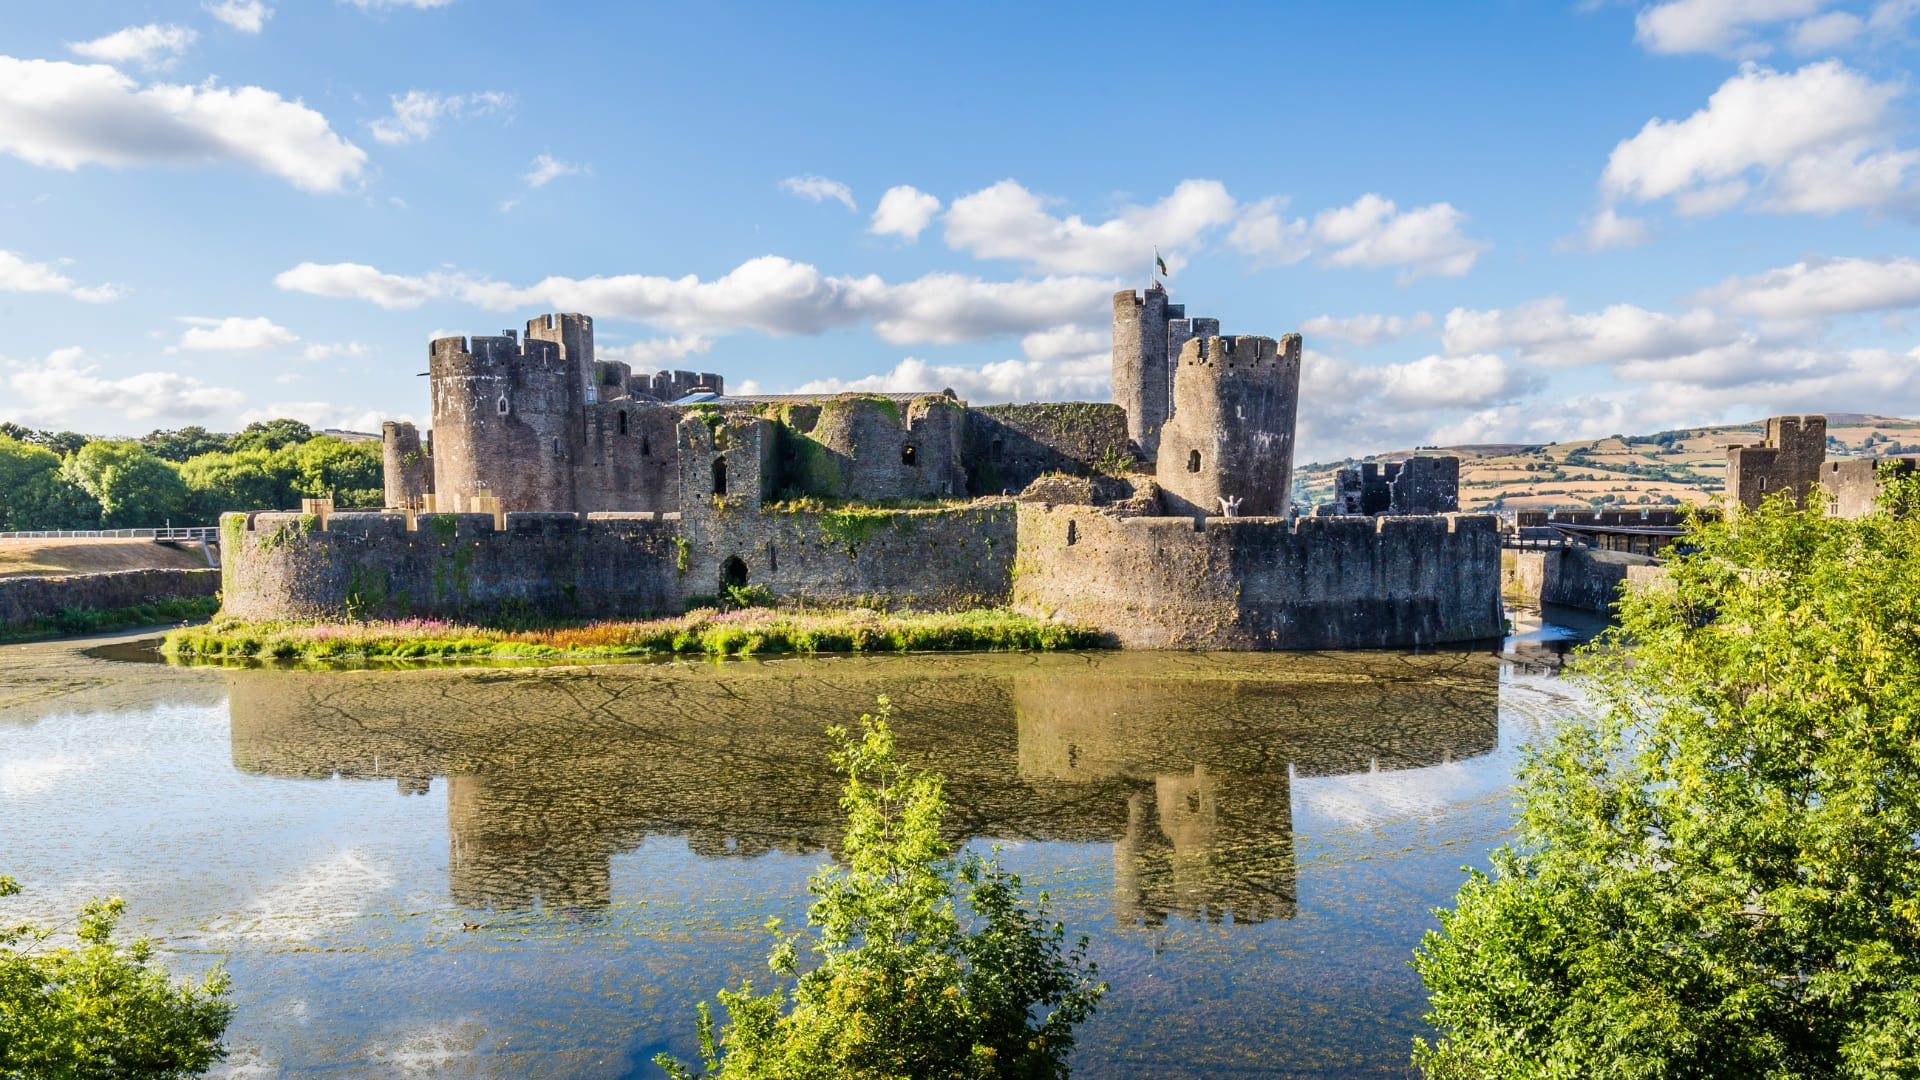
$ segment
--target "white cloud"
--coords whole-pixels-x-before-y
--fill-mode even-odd
[[[122,294],[115,285],[81,286],[49,264],[29,262],[18,253],[0,250],[0,291],[15,292],[46,292],[63,294],[88,303],[103,303],[117,298]]]
[[[192,351],[250,351],[293,344],[299,340],[291,331],[274,323],[266,317],[230,317],[222,319],[183,317],[179,320],[191,324],[183,333],[177,349]]]
[[[834,327],[869,322],[883,339],[896,344],[948,344],[1005,334],[1022,334],[1092,317],[1105,308],[1118,283],[1111,279],[1077,276],[996,282],[940,272],[895,285],[876,277],[828,277],[813,266],[776,256],[764,256],[749,260],[717,280],[703,281],[691,275],[676,279],[637,274],[579,279],[553,276],[525,288],[450,273],[404,278],[360,264],[301,264],[275,278],[279,288],[328,296],[360,298],[391,308],[412,308],[432,298],[448,297],[495,311],[535,307],[594,312],[605,317],[633,319],[681,331],[708,332],[753,329],[776,335],[819,333]]]
[[[579,174],[584,171],[584,167],[558,160],[544,152],[534,159],[532,169],[522,177],[530,188],[539,188],[560,177]]]
[[[940,199],[908,185],[900,185],[887,189],[872,216],[869,232],[878,235],[898,235],[910,241],[915,240],[941,209]]]
[[[274,285],[283,290],[301,292],[334,298],[350,298],[368,301],[388,310],[412,309],[443,294],[442,285],[436,279],[412,278],[383,273],[370,266],[352,263],[342,263],[326,265],[305,262],[276,276]]]
[[[149,24],[144,26],[130,27],[91,41],[67,43],[67,49],[78,55],[112,64],[136,63],[150,69],[164,69],[171,66],[198,37],[194,30],[174,25]]]
[[[832,378],[809,381],[793,389],[797,393],[886,392],[935,392],[950,388],[962,399],[974,404],[1074,400],[1105,400],[1110,397],[1110,359],[1105,356],[1066,363],[1011,359],[975,367],[933,364],[908,356],[888,372],[849,380]]]
[[[1911,196],[1905,177],[1920,153],[1893,147],[1889,130],[1892,102],[1905,92],[1901,83],[1879,83],[1831,59],[1785,74],[1748,63],[1712,94],[1706,107],[1681,121],[1650,120],[1639,133],[1614,147],[1600,183],[1607,198],[1645,203],[1669,197],[1679,213],[1713,214],[1745,202],[1752,210],[1827,213],[1858,207],[1880,207]]]
[[[626,362],[636,370],[653,370],[664,364],[709,352],[714,344],[713,339],[699,334],[687,334],[647,340],[623,346],[596,345],[596,353],[599,359]]]
[[[1076,324],[1065,324],[1025,335],[1021,340],[1022,351],[1028,360],[1042,361],[1099,356],[1111,360],[1111,332],[1082,327]]]
[[[1394,201],[1368,193],[1349,206],[1321,211],[1314,219],[1310,233],[1328,265],[1373,268],[1400,266],[1402,283],[1430,275],[1454,277],[1465,274],[1490,245],[1469,239],[1459,232],[1466,216],[1447,203],[1437,203],[1400,213]]]
[[[1153,250],[1158,247],[1174,273],[1209,231],[1233,220],[1238,207],[1219,181],[1184,179],[1168,197],[1151,206],[1128,205],[1107,221],[1090,225],[1077,214],[1058,219],[1046,211],[1046,200],[1010,179],[954,200],[946,216],[945,239],[949,246],[981,258],[1014,258],[1041,270],[1070,273],[1119,273],[1150,270]]]
[[[1636,18],[1636,40],[1649,51],[1664,54],[1706,52],[1726,56],[1761,56],[1769,49],[1752,36],[1753,29],[1816,14],[1829,0],[1672,0],[1642,10]]]
[[[1342,318],[1323,315],[1307,319],[1300,326],[1300,333],[1310,337],[1330,337],[1364,345],[1369,345],[1392,341],[1431,327],[1434,319],[1428,312],[1419,312],[1410,317],[1365,314]]]
[[[1571,366],[1684,356],[1740,340],[1745,332],[1739,325],[1702,308],[1674,316],[1620,303],[1593,314],[1570,314],[1564,299],[1550,298],[1505,309],[1481,311],[1456,308],[1446,317],[1442,337],[1446,352],[1457,355],[1514,347],[1522,361],[1553,366]]]
[[[111,67],[0,57],[0,149],[39,166],[73,170],[84,164],[135,165],[239,162],[280,177],[305,190],[338,191],[359,176],[367,160],[365,152],[335,134],[322,114],[259,87],[220,88],[210,82],[199,86],[153,85],[143,89]]]
[[[357,342],[327,344],[313,343],[307,345],[303,351],[303,359],[312,362],[323,361],[337,356],[352,357],[361,357],[370,354],[372,350],[367,346]]]
[[[1596,252],[1614,249],[1639,247],[1652,239],[1652,231],[1642,220],[1622,217],[1611,206],[1589,217],[1580,234],[1562,239],[1556,246],[1563,250],[1580,250]]]
[[[443,95],[428,91],[412,90],[403,95],[390,96],[392,115],[369,122],[369,127],[377,140],[394,145],[421,141],[431,136],[441,119],[459,119],[484,115],[508,107],[512,96],[499,92],[483,92],[461,95]]]
[[[1243,209],[1227,239],[1229,247],[1255,257],[1256,265],[1290,265],[1307,257],[1313,251],[1304,219],[1284,220],[1280,212],[1290,200],[1282,196],[1267,197]]]
[[[1688,298],[1689,302],[1710,305],[1732,313],[1772,320],[1820,319],[1852,313],[1891,310],[1920,306],[1920,260],[1908,256],[1876,259],[1842,258],[1808,260],[1748,277],[1731,277]]]
[[[101,378],[97,365],[87,363],[83,349],[72,347],[56,350],[41,362],[9,365],[14,370],[5,378],[14,393],[0,397],[0,418],[30,424],[56,423],[78,411],[102,409],[118,413],[130,420],[197,420],[243,403],[245,396],[235,389],[204,386],[196,379],[173,372],[144,372],[118,379]]]
[[[817,203],[832,199],[842,202],[849,211],[857,211],[857,207],[849,187],[841,182],[817,175],[789,176],[778,184],[782,190]]]
[[[274,14],[274,9],[259,0],[220,0],[204,4],[205,9],[219,21],[242,33],[257,34],[261,32],[265,23]]]
[[[250,409],[241,413],[237,420],[242,424],[284,418],[297,420],[317,430],[329,428],[366,433],[378,433],[384,421],[418,422],[413,415],[352,406],[341,406],[322,401],[285,401],[271,403],[263,408]]]
[[[1804,53],[1828,51],[1850,43],[1867,30],[1867,20],[1849,12],[1835,11],[1801,21],[1794,27],[1790,41],[1795,52]]]
[[[1475,354],[1463,356],[1429,355],[1410,362],[1371,369],[1379,385],[1378,401],[1389,408],[1410,410],[1478,407],[1509,400],[1539,388],[1543,380],[1496,354]]]
[[[1542,379],[1498,355],[1446,356],[1431,355],[1403,364],[1363,366],[1310,349],[1304,349],[1300,399],[1316,403],[1301,412],[1297,461],[1306,462],[1404,449],[1441,442],[1436,434],[1461,417],[1463,410],[1501,407],[1540,388]]]
[[[346,0],[364,10],[373,10],[391,7],[408,7],[425,10],[449,6],[455,0]]]

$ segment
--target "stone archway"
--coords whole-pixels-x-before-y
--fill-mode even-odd
[[[722,565],[720,575],[720,586],[724,589],[747,586],[749,579],[748,567],[740,557],[734,556],[728,558]]]

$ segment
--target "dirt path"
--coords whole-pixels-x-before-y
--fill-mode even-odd
[[[169,546],[145,540],[78,539],[48,539],[44,540],[0,540],[0,578],[57,574],[92,573],[139,569],[206,568],[208,564],[197,545]]]

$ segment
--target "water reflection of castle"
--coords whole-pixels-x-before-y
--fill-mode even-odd
[[[631,666],[596,671],[349,673],[231,671],[232,758],[240,770],[276,776],[392,778],[403,793],[425,793],[433,777],[447,777],[450,894],[467,907],[593,906],[611,898],[610,860],[652,835],[683,836],[693,852],[715,859],[835,848],[839,778],[824,764],[822,726],[855,714],[883,689],[897,701],[902,748],[947,774],[952,837],[1112,844],[1118,919],[1152,924],[1176,917],[1247,922],[1292,917],[1295,907],[1290,777],[1413,768],[1484,754],[1497,744],[1498,663],[1486,655],[1397,656],[1378,654],[1236,658],[1227,672],[1207,658],[1124,653],[1089,666],[1083,658],[985,657],[930,663],[851,662],[824,675],[819,664],[736,666],[728,672]]]

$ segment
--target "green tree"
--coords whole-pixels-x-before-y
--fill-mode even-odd
[[[10,422],[0,423],[0,435],[45,448],[64,458],[91,441],[91,437],[71,431],[56,432],[32,429]]]
[[[230,437],[225,448],[228,452],[247,450],[279,450],[287,446],[304,443],[314,438],[316,434],[307,424],[291,419],[276,419],[269,421],[256,421],[251,423],[241,432]]]
[[[196,522],[217,522],[219,514],[230,511],[298,508],[298,496],[293,490],[294,468],[288,451],[276,452],[256,449],[227,453],[208,453],[191,458],[180,466],[180,475],[188,490],[188,515]]]
[[[98,502],[89,494],[62,477],[60,458],[49,450],[0,434],[0,530],[72,529],[97,527],[100,513]]]
[[[940,776],[906,769],[896,759],[886,697],[877,716],[863,716],[861,737],[830,728],[838,748],[832,760],[848,774],[841,805],[848,815],[845,870],[824,866],[811,881],[814,966],[789,991],[755,995],[751,983],[718,995],[730,1018],[717,1037],[705,1002],[697,1009],[705,1075],[740,1080],[917,1080],[921,1078],[1053,1078],[1067,1076],[1074,1027],[1089,1017],[1106,988],[1085,958],[1086,938],[1067,949],[1063,925],[1046,921],[1046,894],[1032,913],[1020,905],[1021,881],[992,861],[970,852],[956,860],[940,834],[945,807]],[[768,960],[777,976],[794,976],[800,961],[798,936],[781,941]],[[655,1059],[675,1080],[697,1075],[668,1054]],[[964,895],[972,918],[961,919],[956,896]]]
[[[302,495],[312,498],[332,496],[339,507],[381,506],[384,500],[382,455],[376,444],[351,443],[328,436],[318,436],[282,453],[290,453],[293,474],[292,487]]]
[[[187,489],[174,465],[153,456],[137,442],[100,440],[88,443],[63,463],[62,476],[94,497],[100,505],[102,525],[108,528],[156,528],[171,519],[176,524],[186,524]]]
[[[78,947],[46,948],[53,931],[22,924],[0,928],[0,1076],[10,1080],[117,1080],[121,1078],[172,1080],[200,1075],[224,1055],[219,1041],[231,1017],[226,974],[217,968],[197,984],[172,982],[164,968],[152,960],[152,944],[143,937],[122,948],[111,940],[125,903],[114,898],[87,904],[78,919]],[[0,898],[20,892],[14,880],[0,875]]]
[[[199,426],[190,426],[176,430],[156,430],[140,438],[139,442],[158,458],[182,464],[194,456],[224,451],[232,436],[212,433]]]
[[[1415,1060],[1431,1078],[1920,1077],[1920,617],[1920,513],[1880,512],[1852,522],[1794,510],[1783,496],[1723,522],[1694,521],[1691,553],[1674,557],[1665,584],[1633,591],[1620,604],[1620,627],[1586,653],[1579,666],[1595,700],[1592,715],[1570,721],[1526,762],[1518,792],[1520,837],[1471,877],[1415,955],[1439,1038],[1416,1045]],[[1887,474],[1886,508],[1920,506],[1920,480]]]

